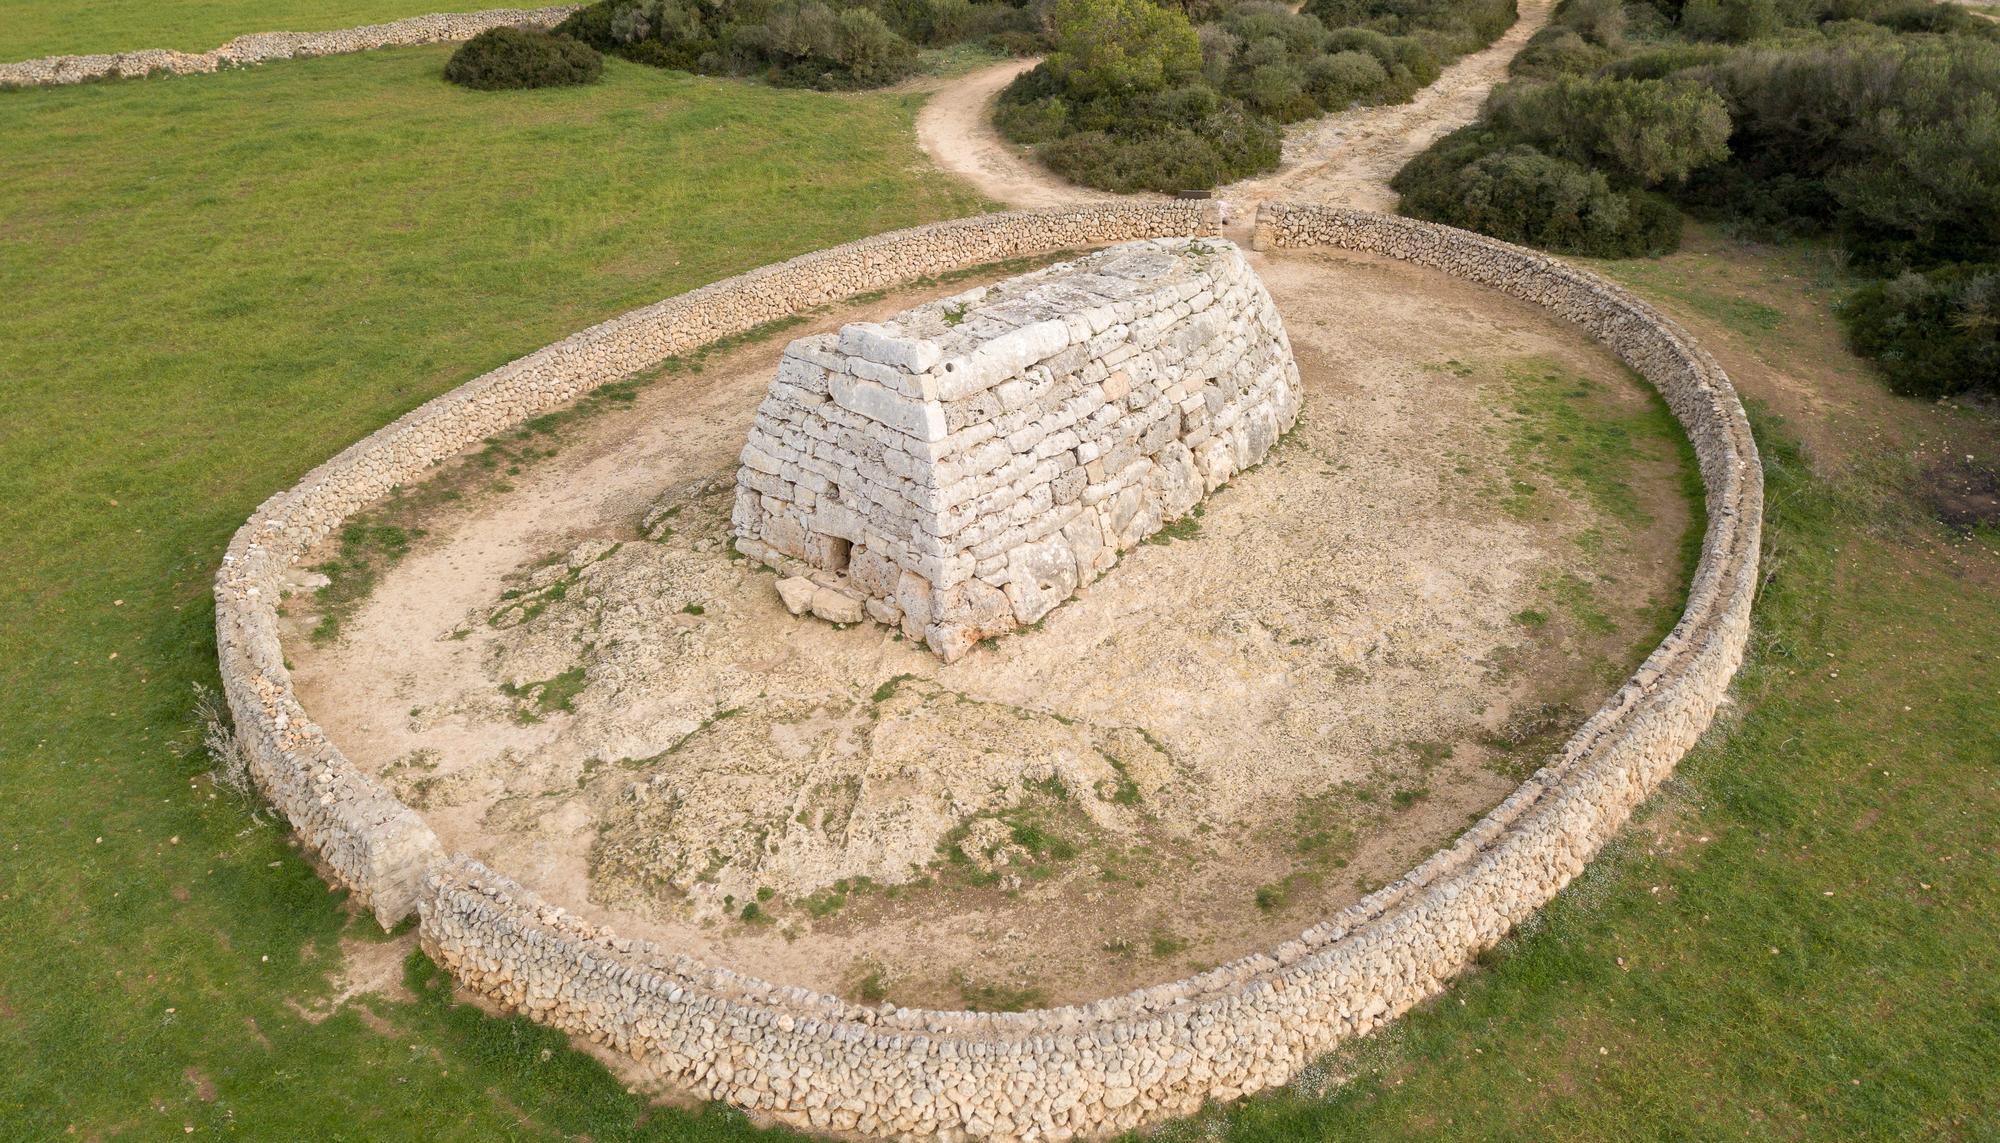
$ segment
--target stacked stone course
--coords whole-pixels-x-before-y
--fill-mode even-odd
[[[778,1122],[885,1137],[1055,1140],[1112,1133],[1285,1082],[1321,1051],[1379,1026],[1428,996],[1573,879],[1708,725],[1743,654],[1756,578],[1763,489],[1754,445],[1727,376],[1677,326],[1612,284],[1540,254],[1433,224],[1328,207],[1267,205],[1255,228],[1259,246],[1328,246],[1413,261],[1544,306],[1599,338],[1660,389],[1695,444],[1706,491],[1709,526],[1682,620],[1636,672],[1545,766],[1470,830],[1401,879],[1274,949],[1183,980],[1086,1004],[1011,1015],[860,1007],[820,993],[761,982],[590,926],[466,857],[443,855],[428,827],[340,754],[296,704],[278,645],[275,605],[288,566],[344,518],[458,449],[677,352],[844,296],[1026,253],[1163,235],[1213,232],[1217,217],[1205,203],[1106,205],[972,219],[881,236],[751,273],[613,320],[460,387],[357,444],[260,508],[232,542],[216,585],[223,680],[259,782],[326,864],[328,877],[359,892],[387,925],[416,908],[422,945],[462,983],[551,1025],[625,1052],[659,1085],[740,1105]]]
[[[209,52],[187,53],[169,49],[145,49],[128,52],[57,56],[0,64],[0,88],[66,85],[112,78],[141,78],[156,74],[184,75],[213,73],[225,67],[250,66],[286,59],[351,53],[387,47],[463,41],[497,26],[552,27],[583,6],[578,4],[532,9],[500,9],[477,12],[428,14],[383,24],[315,33],[271,32],[242,35]]]
[[[1177,239],[1132,243],[917,307],[882,324],[858,323],[789,345],[743,449],[734,517],[739,551],[810,577],[781,587],[789,605],[837,623],[872,618],[901,628],[951,662],[984,638],[1037,622],[1140,542],[1262,457],[1296,419],[1303,391],[1277,309],[1233,242]]]

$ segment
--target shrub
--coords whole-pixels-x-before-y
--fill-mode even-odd
[[[1768,36],[1778,30],[1782,23],[1776,0],[1688,0],[1681,12],[1681,25],[1687,35],[1696,39],[1740,43]]]
[[[1193,77],[1200,72],[1201,54],[1197,35],[1185,16],[1176,10],[1163,9],[1145,0],[1057,0],[1053,15],[1055,48],[1045,65],[1070,97],[1088,99],[1158,90]]]
[[[1614,58],[1612,50],[1589,41],[1568,28],[1552,26],[1539,30],[1510,64],[1509,72],[1514,78],[1547,79],[1565,75],[1587,75],[1610,63]]]
[[[1733,56],[1737,50],[1724,45],[1708,44],[1674,44],[1638,51],[1615,62],[1603,70],[1602,77],[1618,79],[1662,79],[1679,72],[1720,62]]]
[[[1209,187],[1276,167],[1279,156],[1280,135],[1274,123],[1235,109],[1226,109],[1190,127],[1171,123],[1129,133],[1094,130],[1066,136],[1042,147],[1038,153],[1052,169],[1078,183],[1122,193],[1145,190],[1168,192]]]
[[[966,39],[983,45],[991,50],[1013,55],[1038,55],[1048,50],[1047,36],[1034,8],[1001,2],[974,3],[970,10],[965,31]]]
[[[1406,166],[1391,184],[1402,195],[1401,210],[1410,215],[1474,230],[1501,239],[1567,253],[1607,257],[1624,257],[1665,253],[1679,245],[1680,216],[1670,205],[1648,195],[1614,190],[1601,173],[1521,144],[1508,145],[1475,127],[1456,132]]]
[[[504,26],[482,32],[465,42],[452,55],[445,66],[444,77],[452,83],[478,90],[520,89],[587,84],[599,79],[603,62],[599,53],[589,46],[568,37]]]
[[[1629,18],[1624,5],[1617,0],[1563,0],[1556,11],[1553,27],[1571,32],[1588,43],[1609,49],[1615,49],[1621,46]]]
[[[1859,354],[1874,360],[1894,390],[1913,396],[1934,397],[1969,391],[2000,393],[2000,264],[1976,264],[1945,267],[1925,273],[1905,272],[1898,277],[1861,287],[1841,309],[1851,346]]]
[[[1158,6],[1145,0],[1053,0],[1053,51],[1042,65],[1021,75],[1001,95],[995,121],[1006,138],[1037,146],[1044,162],[1074,181],[1114,191],[1198,189],[1275,168],[1279,155],[1278,125],[1355,104],[1403,101],[1439,76],[1438,54],[1421,38],[1364,27],[1328,28],[1317,18],[1268,0],[1202,0]],[[1487,25],[1495,35],[1512,20],[1513,0],[1368,0],[1376,6],[1358,16],[1388,28]],[[1214,21],[1193,29],[1185,13],[1215,14]]]
[[[1564,76],[1552,83],[1503,89],[1489,111],[1493,128],[1549,154],[1607,170],[1628,182],[1650,187],[1666,182],[1683,183],[1693,171],[1726,158],[1732,121],[1720,96],[1703,86],[1654,80],[1596,79]]]
[[[915,50],[909,42],[896,34],[879,15],[865,8],[850,8],[840,12],[836,22],[834,60],[845,72],[848,79],[858,86],[879,86],[894,82],[915,70]]]
[[[1441,67],[1434,53],[1424,44],[1414,38],[1391,36],[1361,28],[1341,28],[1329,32],[1324,49],[1329,53],[1356,51],[1373,56],[1389,75],[1389,83],[1377,98],[1377,102],[1400,102],[1408,99],[1418,90],[1436,81],[1441,73]]]
[[[1355,28],[1368,29],[1395,36],[1410,36],[1421,40],[1437,54],[1450,59],[1493,43],[1518,17],[1515,0],[1308,0],[1302,11],[1320,20],[1328,29]]]
[[[1306,71],[1307,86],[1321,106],[1335,111],[1357,101],[1368,99],[1389,86],[1389,74],[1376,58],[1363,52],[1348,50],[1322,56],[1308,65]]]
[[[1032,145],[1051,141],[1064,134],[1068,126],[1068,105],[1057,96],[1024,103],[1002,100],[996,107],[994,116],[995,126],[1004,137],[1016,143]]]
[[[1818,228],[1838,230],[1861,266],[1893,273],[1905,268],[2000,260],[2000,44],[1966,38],[1874,36],[1782,49],[1738,49],[1713,64],[1686,69],[1682,76],[1713,88],[1728,105],[1735,128],[1730,162],[1697,175],[1686,194],[1689,201],[1732,216],[1757,218],[1790,233]]]
[[[1282,123],[1313,116],[1320,108],[1308,91],[1304,72],[1287,61],[1258,65],[1247,73],[1242,84],[1242,97],[1247,105],[1256,112]]]
[[[759,0],[733,3],[710,0],[601,0],[567,18],[557,29],[604,50],[653,66],[713,74],[759,75],[776,84],[838,89],[879,86],[899,80],[915,69],[916,50],[879,12],[841,0]],[[950,25],[971,11],[965,0],[910,0],[890,10],[936,34],[950,34]]]
[[[890,28],[912,43],[934,45],[956,42],[966,36],[974,20],[973,7],[969,0],[878,0],[872,6]]]

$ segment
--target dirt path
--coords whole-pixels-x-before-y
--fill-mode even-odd
[[[1387,182],[1403,164],[1438,138],[1474,119],[1492,87],[1505,79],[1509,62],[1549,19],[1554,0],[1524,0],[1517,23],[1490,47],[1458,60],[1410,103],[1354,109],[1288,128],[1282,165],[1275,173],[1222,187],[1216,195],[1244,205],[1275,198],[1313,199],[1375,209],[1391,208],[1396,199]],[[939,166],[961,176],[987,196],[1013,207],[1044,207],[1120,196],[1071,184],[1040,165],[1024,149],[1004,140],[992,124],[991,108],[1001,89],[1039,61],[1022,59],[975,71],[944,86],[918,115],[918,142]]]
[[[1525,0],[1516,23],[1490,47],[1459,59],[1409,103],[1361,108],[1300,124],[1288,130],[1281,170],[1273,174],[1232,184],[1217,191],[1218,196],[1241,202],[1274,199],[1306,199],[1376,210],[1393,209],[1397,197],[1387,184],[1401,167],[1443,135],[1474,120],[1492,89],[1505,80],[1510,61],[1549,20],[1554,0]]]
[[[988,197],[1012,207],[1044,207],[1118,196],[1074,185],[1047,170],[1022,148],[1002,138],[992,123],[992,109],[997,96],[1014,78],[1038,64],[1040,59],[1013,60],[969,73],[941,87],[919,113],[916,129],[920,145],[938,166],[963,178]]]

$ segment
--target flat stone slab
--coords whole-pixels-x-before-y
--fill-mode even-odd
[[[1297,418],[1303,392],[1277,308],[1235,244],[1213,237],[1133,242],[920,306],[882,323],[857,323],[789,345],[743,449],[733,519],[739,551],[853,601],[853,608],[813,605],[815,615],[866,615],[904,630],[950,662],[984,638],[1032,624],[1115,564],[1119,554],[1187,512],[1236,473],[1257,463]]]

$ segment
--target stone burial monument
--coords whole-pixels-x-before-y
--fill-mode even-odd
[[[742,451],[732,522],[740,551],[788,574],[777,586],[788,608],[841,624],[872,618],[924,641],[948,663],[985,638],[1036,622],[1114,564],[1119,554],[1184,514],[1236,473],[1257,463],[1298,417],[1301,382],[1278,311],[1236,245],[1223,240],[1174,238],[1129,243],[916,307],[883,323],[857,323],[788,346]]]

